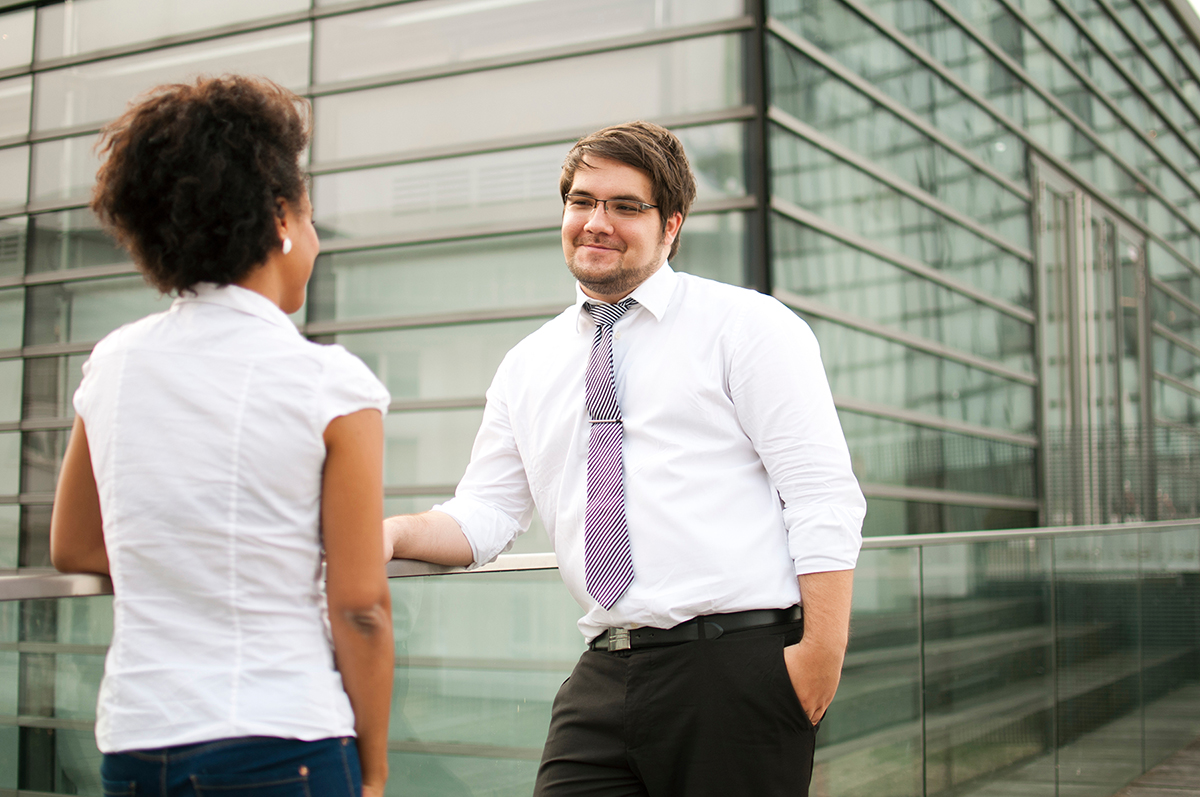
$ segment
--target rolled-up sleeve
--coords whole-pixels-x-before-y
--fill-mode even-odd
[[[530,526],[534,506],[524,464],[516,443],[505,393],[508,380],[507,357],[498,370],[487,392],[484,416],[473,446],[470,463],[457,487],[454,498],[432,508],[450,515],[460,525],[473,551],[475,567],[486,564],[511,547],[513,540]]]
[[[866,509],[864,496],[852,471],[850,457],[831,394],[816,338],[807,324],[775,299],[765,297],[738,320],[737,346],[729,366],[729,387],[740,422],[754,445],[782,501],[790,554],[798,574],[854,569],[861,544],[861,528]]]

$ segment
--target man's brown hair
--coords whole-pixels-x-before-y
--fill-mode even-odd
[[[675,135],[663,127],[640,120],[608,127],[579,139],[566,157],[560,179],[560,194],[565,198],[573,183],[578,168],[589,168],[584,159],[589,156],[613,160],[641,170],[650,177],[653,195],[653,204],[657,205],[664,232],[668,220],[677,212],[685,220],[696,197],[695,179],[681,143]],[[680,238],[677,233],[667,258],[674,259],[680,245]]]

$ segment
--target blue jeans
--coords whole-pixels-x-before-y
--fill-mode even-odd
[[[101,767],[101,777],[105,797],[361,797],[361,772],[355,738],[331,738],[312,742],[266,737],[243,737],[159,749],[130,751],[104,755]]]

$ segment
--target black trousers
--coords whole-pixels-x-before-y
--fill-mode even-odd
[[[755,630],[667,647],[616,652],[586,651],[557,695],[534,793],[535,797],[611,797],[802,796],[808,795],[816,730],[799,704],[784,664],[783,647],[799,640],[803,631],[797,625]]]

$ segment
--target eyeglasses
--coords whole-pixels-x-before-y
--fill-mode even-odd
[[[563,199],[566,212],[590,216],[598,205],[603,205],[607,214],[618,219],[635,219],[645,210],[657,208],[658,206],[630,199],[618,199],[600,200],[587,195],[573,194],[566,194]]]

